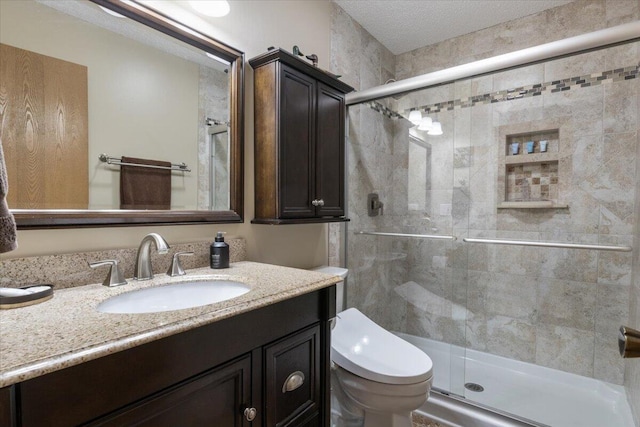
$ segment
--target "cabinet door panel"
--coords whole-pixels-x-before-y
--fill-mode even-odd
[[[0,388],[0,426],[5,427],[12,427],[16,425],[15,421],[15,408],[13,394],[13,386],[9,386],[4,388]]]
[[[313,171],[314,154],[312,149],[315,130],[314,112],[315,108],[315,81],[307,76],[283,65],[280,90],[281,106],[279,121],[280,143],[279,151],[280,185],[280,216],[284,218],[298,218],[314,216],[315,211],[311,203],[314,195],[313,182],[314,178]]]
[[[245,425],[243,412],[251,398],[251,357],[248,355],[236,361],[201,375],[194,379],[181,384],[126,408],[114,415],[111,415],[88,425],[92,426],[136,426],[157,427],[194,426],[239,427]]]
[[[324,204],[316,209],[318,216],[344,216],[344,173],[345,167],[344,163],[345,155],[344,137],[345,133],[345,103],[343,94],[319,82],[317,105],[317,134],[315,151],[317,156],[316,165],[316,197],[323,200]]]
[[[320,329],[318,324],[266,347],[264,352],[265,362],[265,376],[266,404],[265,413],[266,425],[273,426],[303,426],[313,413],[317,413],[321,401],[320,378]],[[293,373],[302,374],[304,381],[293,390],[285,391],[284,385]]]

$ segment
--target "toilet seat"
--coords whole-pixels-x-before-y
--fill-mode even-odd
[[[371,320],[354,307],[337,314],[336,324],[332,332],[331,359],[340,367],[352,373],[368,380],[389,384],[413,384],[431,379],[433,365],[431,359],[421,350],[384,329]]]

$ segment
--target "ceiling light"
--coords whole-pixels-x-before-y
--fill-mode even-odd
[[[431,131],[433,122],[431,118],[429,117],[424,117],[420,122],[419,127],[418,125],[418,130],[425,131]]]
[[[99,7],[105,12],[113,16],[120,18],[124,18],[126,17],[112,10],[105,7],[99,5],[98,7]]]
[[[206,56],[221,63],[225,65],[230,65],[230,62],[219,57],[209,52],[205,52]]]
[[[440,122],[436,121],[437,122],[433,122],[431,128],[427,133],[429,134],[427,135],[442,135],[443,133],[442,127]]]
[[[411,111],[410,111],[408,120],[413,124],[415,125],[419,125],[420,124],[422,119],[422,115],[420,111],[418,110],[413,110]]]
[[[197,11],[205,15],[213,17],[221,17],[227,15],[230,11],[230,6],[227,0],[223,0],[193,0],[189,2],[190,6]]]

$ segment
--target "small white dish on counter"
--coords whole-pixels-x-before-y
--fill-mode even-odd
[[[53,297],[53,285],[33,285],[19,288],[0,287],[0,309],[11,309],[24,307],[40,303],[48,300]]]

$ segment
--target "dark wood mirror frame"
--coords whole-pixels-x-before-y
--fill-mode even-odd
[[[133,0],[124,3],[118,0],[89,0],[92,2],[105,7],[202,50],[213,54],[229,62],[230,97],[229,101],[230,133],[230,172],[229,176],[230,198],[230,210],[222,211],[188,210],[183,211],[173,210],[168,211],[112,210],[13,210],[18,229],[34,229],[120,226],[166,225],[215,223],[243,223],[244,189],[243,185],[244,163],[244,116],[243,112],[244,98],[244,53],[205,35]]]

